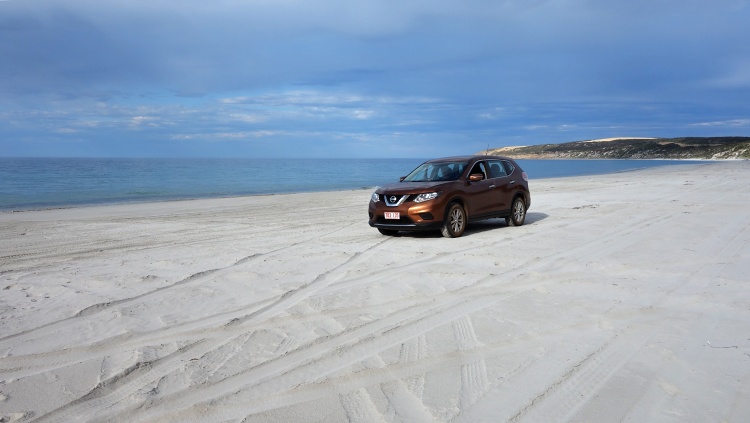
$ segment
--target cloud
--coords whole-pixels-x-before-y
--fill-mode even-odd
[[[745,127],[750,129],[750,119],[731,119],[731,120],[708,122],[704,122],[691,124],[691,126],[706,127],[717,127],[740,128]]]
[[[648,80],[661,75],[642,71],[632,61],[657,59],[674,45],[665,45],[672,37],[692,37],[685,29],[693,18],[667,2],[637,2],[636,7],[617,5],[606,8],[595,2],[564,0],[554,2],[490,1],[363,1],[354,3],[342,0],[315,2],[286,0],[251,2],[221,0],[213,2],[187,0],[174,9],[171,2],[135,2],[63,1],[15,2],[5,23],[10,42],[0,44],[7,57],[18,57],[3,75],[5,88],[40,94],[52,92],[62,96],[114,96],[165,89],[180,95],[203,95],[217,91],[252,90],[294,84],[313,86],[345,85],[375,92],[393,89],[412,94],[434,96],[447,89],[464,86],[464,94],[498,93],[494,86],[521,96],[543,85],[549,93],[562,95],[589,87],[579,80],[601,81],[598,89],[611,78],[623,82]],[[676,25],[662,19],[665,15],[687,20]],[[653,13],[638,13],[638,7]]]
[[[264,139],[279,145],[262,150],[264,154],[289,151],[288,145],[309,148],[299,140],[308,137],[320,143],[314,151],[321,155],[330,139],[350,140],[362,156],[405,153],[399,145],[407,138],[430,141],[437,151],[454,151],[456,139],[470,152],[501,141],[522,144],[619,136],[616,130],[644,136],[684,135],[718,128],[693,122],[728,122],[750,114],[746,99],[750,93],[749,8],[746,1],[716,0],[603,2],[590,0],[469,0],[462,2],[443,0],[343,0],[169,1],[38,0],[0,2],[0,147],[8,154],[24,154],[24,140],[74,141],[99,152],[102,145],[137,135],[148,149],[160,141],[181,139],[191,154],[217,154],[216,140]],[[211,147],[202,149],[200,140],[213,139]],[[376,145],[354,140],[378,140]]]

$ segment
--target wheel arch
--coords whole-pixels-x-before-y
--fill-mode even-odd
[[[462,207],[467,218],[469,217],[468,208],[467,208],[465,199],[459,195],[455,195],[445,202],[445,206],[443,219],[447,219],[447,214],[449,210],[452,203],[458,203]]]
[[[516,198],[521,197],[523,200],[527,210],[530,208],[530,197],[526,192],[522,190],[517,190],[514,194],[511,200],[511,205]]]

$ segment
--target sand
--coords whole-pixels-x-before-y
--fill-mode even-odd
[[[524,227],[507,227],[501,219],[475,224],[459,239],[445,239],[434,233],[384,237],[365,223],[370,190],[107,206],[0,214],[0,421],[76,422],[95,421],[142,422],[508,422],[748,422],[750,413],[750,161],[684,165],[589,177],[531,180],[532,206]]]

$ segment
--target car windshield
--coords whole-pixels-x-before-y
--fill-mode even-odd
[[[419,166],[403,179],[404,182],[421,182],[444,181],[453,181],[458,180],[468,162],[428,162]]]

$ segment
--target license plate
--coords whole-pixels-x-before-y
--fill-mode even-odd
[[[393,219],[397,220],[400,219],[400,213],[398,212],[385,212],[384,215],[385,219]]]

